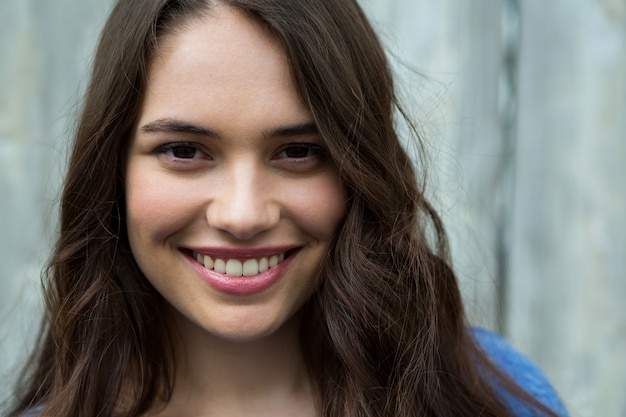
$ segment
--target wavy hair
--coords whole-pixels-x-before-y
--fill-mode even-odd
[[[124,192],[124,169],[128,143],[136,123],[151,59],[162,36],[184,29],[189,20],[207,14],[219,3],[242,10],[265,25],[284,46],[298,91],[309,108],[349,197],[347,214],[321,268],[322,285],[306,304],[302,330],[303,348],[314,378],[320,413],[326,417],[423,416],[511,416],[501,397],[504,389],[545,415],[553,415],[495,368],[476,345],[466,323],[456,279],[449,263],[446,239],[441,220],[425,198],[422,181],[418,182],[412,162],[400,143],[394,125],[394,114],[403,114],[395,96],[391,74],[383,48],[355,0],[119,0],[102,33],[80,119],[62,195],[59,237],[45,276],[46,313],[38,348],[23,375],[12,417],[40,404],[45,415],[83,417],[140,415],[170,398],[175,366],[169,335],[161,329],[163,300],[144,277],[133,259],[126,234]]]

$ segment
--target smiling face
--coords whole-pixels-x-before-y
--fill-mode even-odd
[[[220,338],[235,341],[252,341],[272,334],[291,319],[314,290],[319,266],[345,214],[345,195],[337,174],[326,158],[324,142],[317,132],[310,112],[298,96],[283,49],[258,23],[231,9],[220,7],[209,16],[190,21],[183,30],[164,36],[151,63],[146,91],[136,130],[130,146],[126,174],[126,207],[128,234],[132,252],[142,272],[173,308],[175,322],[197,328]]]

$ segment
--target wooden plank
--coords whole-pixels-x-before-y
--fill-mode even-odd
[[[522,2],[523,26],[519,93],[520,100],[515,197],[516,205],[512,232],[514,236],[511,270],[510,307],[507,328],[512,339],[538,361],[554,381],[577,416],[624,416],[626,411],[626,310],[623,305],[626,294],[626,215],[626,3],[615,1],[581,0],[557,0],[550,2],[530,0]]]

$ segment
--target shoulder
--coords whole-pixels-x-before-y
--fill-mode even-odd
[[[539,367],[533,363],[530,359],[513,348],[508,342],[498,335],[485,329],[475,328],[472,329],[474,337],[479,346],[487,355],[493,364],[511,377],[520,387],[561,416],[565,417],[568,415],[563,404],[555,390]],[[512,398],[506,398],[517,417],[533,417],[532,412]]]

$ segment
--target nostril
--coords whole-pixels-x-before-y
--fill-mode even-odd
[[[229,234],[241,240],[247,240],[252,238],[263,232],[273,228],[280,220],[280,209],[274,205],[271,201],[260,199],[252,199],[247,196],[242,196],[238,199],[236,195],[231,199],[217,199],[210,203],[205,212],[205,217],[209,227]]]

